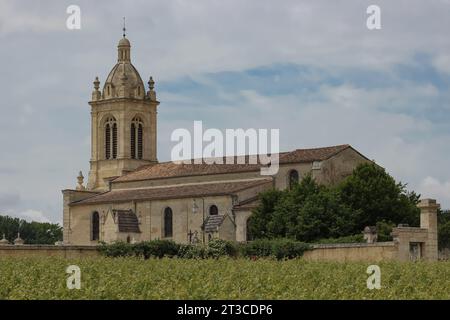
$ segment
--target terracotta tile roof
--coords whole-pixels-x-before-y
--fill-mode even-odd
[[[113,210],[113,213],[116,215],[118,223],[119,232],[127,232],[140,233],[139,224],[138,218],[132,210]]]
[[[120,202],[138,200],[158,200],[178,198],[206,196],[227,195],[235,194],[237,192],[248,188],[266,184],[271,187],[272,183],[272,179],[257,179],[253,180],[245,180],[229,182],[209,183],[159,187],[132,189],[113,190],[78,201],[72,202],[71,205],[86,204],[95,204],[99,203]]]
[[[291,163],[306,162],[323,161],[330,158],[340,152],[350,147],[347,143],[346,145],[342,145],[327,147],[318,148],[310,149],[299,149],[289,152],[280,155],[280,163]]]
[[[227,160],[223,160],[224,164],[188,164],[169,162],[164,162],[142,166],[131,172],[123,175],[112,182],[120,182],[146,180],[175,177],[202,175],[246,172],[257,171],[261,168],[262,164],[248,164],[248,155],[244,164],[237,164],[235,156],[232,164],[225,164]],[[289,152],[280,153],[279,158],[280,164],[289,163],[300,163],[326,160],[336,154],[350,147],[349,145],[338,145],[338,146],[310,149],[299,149]]]

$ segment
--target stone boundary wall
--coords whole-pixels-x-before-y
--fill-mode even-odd
[[[395,242],[379,242],[374,244],[362,243],[330,244],[316,244],[311,246],[311,250],[305,251],[303,258],[308,261],[331,261],[340,262],[355,261],[376,262],[386,260],[397,260],[398,248]]]
[[[79,246],[57,245],[2,245],[0,248],[0,259],[4,257],[33,257],[54,256],[68,258],[77,258],[92,257],[99,256],[100,254],[96,246]]]

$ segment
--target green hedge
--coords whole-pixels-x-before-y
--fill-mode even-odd
[[[244,245],[242,245],[241,249],[242,255],[253,258],[262,257],[274,257],[279,260],[286,259],[290,259],[302,256],[305,251],[309,249],[309,245],[308,244],[289,239],[282,238],[280,239],[263,239],[255,240]]]
[[[323,244],[330,244],[349,243],[360,243],[365,242],[363,234],[355,234],[357,235],[353,235],[336,238],[332,238],[322,239],[316,242],[316,243]]]
[[[176,244],[175,242],[167,240],[155,240],[132,244],[121,242],[117,242],[110,244],[102,244],[99,249],[102,254],[109,257],[119,257],[134,256],[146,259],[151,258],[174,257],[189,259],[196,259],[219,258],[224,256],[235,257],[242,256],[251,258],[262,257],[273,257],[279,259],[289,259],[302,256],[304,251],[308,249],[308,245],[297,241],[287,239],[265,240],[257,240],[244,244],[237,245],[236,243],[219,239],[214,239],[209,242],[207,246],[201,245],[196,245]]]

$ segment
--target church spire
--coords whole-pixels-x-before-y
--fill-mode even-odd
[[[129,62],[131,61],[130,56],[130,50],[131,46],[129,41],[126,37],[125,17],[123,17],[123,38],[119,40],[118,49],[118,62]]]
[[[125,17],[123,17],[123,38],[127,37],[126,36],[126,28],[125,21]]]

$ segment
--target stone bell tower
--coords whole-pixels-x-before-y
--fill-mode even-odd
[[[157,162],[157,107],[159,103],[156,99],[153,80],[150,76],[147,91],[138,72],[131,62],[130,47],[130,41],[126,38],[124,29],[124,33],[118,44],[118,61],[109,74],[101,91],[99,77],[95,77],[92,99],[89,103],[91,107],[91,153],[89,179],[87,186],[87,190],[99,191],[106,190],[110,180],[143,165]]]

